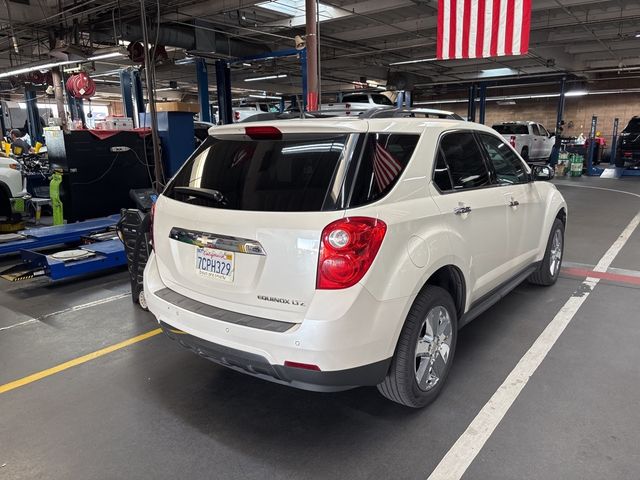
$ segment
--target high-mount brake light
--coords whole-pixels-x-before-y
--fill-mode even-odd
[[[386,224],[378,219],[367,217],[347,217],[333,222],[325,227],[322,233],[318,263],[316,289],[341,289],[353,286],[364,277],[375,258],[384,238],[387,228]]]
[[[245,127],[245,134],[252,139],[257,140],[266,140],[264,139],[273,140],[282,140],[282,132],[278,128],[270,126],[253,126],[251,127]]]

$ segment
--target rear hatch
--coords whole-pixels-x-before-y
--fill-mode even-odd
[[[308,133],[293,125],[281,135],[275,128],[259,126],[253,127],[220,127],[194,154],[171,182],[157,203],[154,221],[154,243],[161,278],[168,287],[188,297],[229,310],[291,322],[301,322],[315,289],[319,244],[322,228],[344,215],[342,190],[346,167],[360,136],[358,129],[334,126],[318,133]],[[366,122],[358,122],[360,129],[366,128]]]
[[[264,123],[218,127],[190,158],[170,183],[157,202],[154,220],[154,246],[161,278],[168,287],[183,295],[214,306],[245,314],[292,322],[302,322],[316,289],[316,275],[321,235],[326,226],[345,215],[345,210],[380,199],[392,189],[412,156],[420,134],[367,133],[368,121],[293,120],[276,122],[277,128]]]

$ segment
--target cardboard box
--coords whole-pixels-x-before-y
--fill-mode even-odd
[[[161,102],[156,104],[156,111],[161,112],[180,112],[199,113],[200,109],[200,105],[195,103],[177,102]]]

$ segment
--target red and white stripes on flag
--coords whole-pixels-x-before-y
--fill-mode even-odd
[[[522,55],[528,52],[529,43],[531,8],[531,0],[439,0],[438,7],[437,48],[437,58],[441,60],[452,59],[477,58],[511,55]]]
[[[377,142],[376,141],[373,161],[374,179],[380,192],[384,191],[398,176],[402,170],[402,166],[399,161],[394,158],[386,149]]]

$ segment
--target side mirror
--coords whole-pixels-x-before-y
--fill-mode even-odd
[[[534,165],[532,168],[532,173],[534,180],[538,181],[542,181],[551,180],[555,175],[554,169],[547,165]]]

